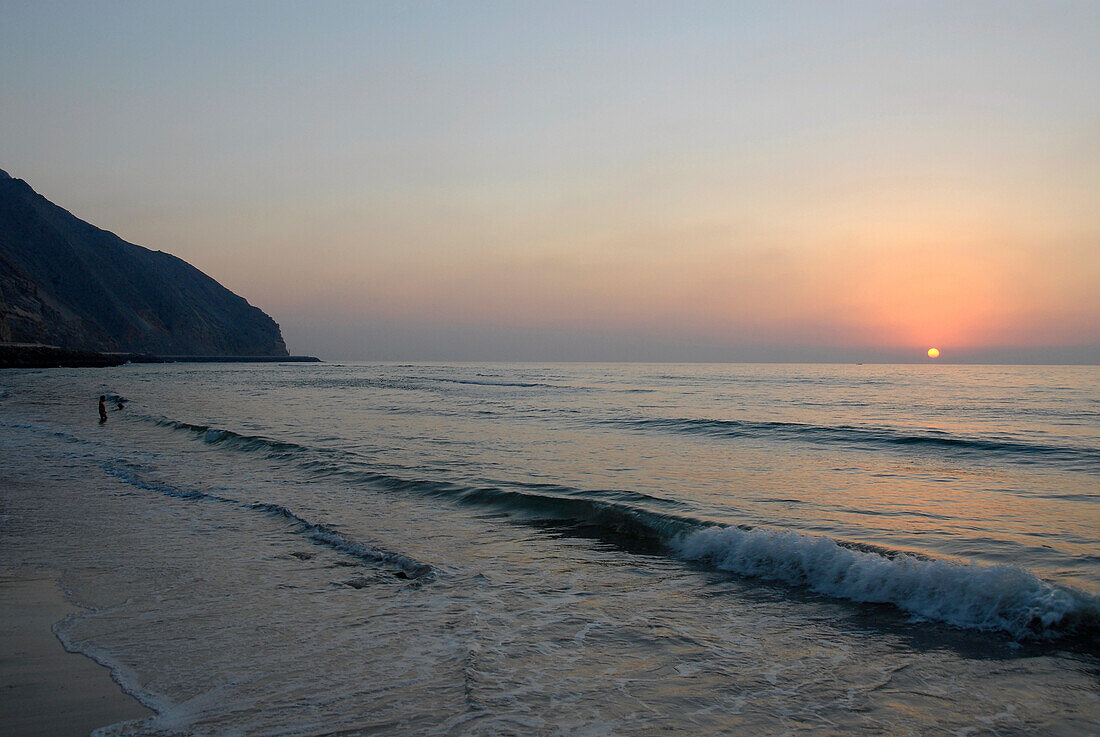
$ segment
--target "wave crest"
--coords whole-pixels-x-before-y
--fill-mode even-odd
[[[1097,450],[1091,447],[1034,443],[1007,436],[995,435],[973,437],[932,430],[919,432],[904,428],[849,425],[822,425],[777,421],[727,420],[692,418],[643,418],[613,420],[609,424],[641,430],[660,430],[688,434],[735,438],[763,438],[800,441],[821,444],[845,444],[864,447],[892,447],[928,448],[965,457],[993,456],[1021,463],[1057,462],[1082,471],[1100,471]]]
[[[204,425],[198,425],[165,418],[150,418],[155,425],[190,432],[207,444],[227,447],[234,450],[263,452],[275,456],[287,456],[312,450],[307,447],[294,443],[276,440],[265,437],[238,433],[231,430]]]
[[[254,503],[249,507],[276,517],[284,518],[299,525],[299,533],[304,535],[310,540],[369,562],[386,564],[398,567],[406,578],[418,578],[434,573],[432,566],[414,560],[407,556],[389,551],[354,540],[325,525],[310,522],[280,505],[268,503]]]
[[[675,502],[634,492],[578,489],[554,485],[475,486],[447,481],[408,478],[372,470],[355,461],[339,463],[332,451],[166,419],[154,419],[157,424],[191,433],[205,442],[237,451],[260,451],[271,457],[299,456],[297,463],[304,469],[398,493],[413,493],[445,498],[456,504],[492,507],[529,518],[580,523],[596,534],[617,541],[627,539],[639,541],[687,561],[694,561],[738,575],[783,582],[849,601],[890,604],[917,618],[945,623],[956,627],[1006,633],[1016,639],[1052,638],[1067,635],[1088,637],[1100,631],[1100,602],[1086,593],[1048,583],[1022,567],[951,561],[792,531],[720,525],[668,510]],[[696,432],[738,433],[744,429],[843,436],[851,428],[824,428],[786,423],[750,423],[698,420],[668,422]],[[254,506],[298,520],[311,540],[350,552],[332,531],[269,505]],[[408,567],[385,552],[371,548],[360,557],[397,564],[411,574],[422,575],[419,562],[411,561]],[[892,442],[909,443],[908,436],[898,436]],[[645,421],[645,427],[667,421]]]
[[[957,562],[923,558],[903,553],[888,555],[846,547],[831,538],[763,528],[708,527],[678,538],[671,544],[678,556],[741,575],[804,586],[823,594],[853,601],[891,604],[916,617],[963,628],[1004,632],[1017,639],[1053,636],[1095,628],[1100,618],[1098,602],[1082,593],[1054,586],[1020,567]]]
[[[223,503],[260,512],[292,522],[297,526],[296,532],[316,544],[323,545],[368,563],[392,566],[398,568],[403,578],[414,579],[433,575],[437,572],[433,567],[402,554],[389,551],[351,538],[326,525],[309,521],[281,505],[260,502],[249,504],[215,494],[146,481],[132,472],[104,463],[103,468],[106,473],[136,488],[157,492],[175,498],[193,501],[197,500]]]

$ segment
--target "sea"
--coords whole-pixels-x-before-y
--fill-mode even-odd
[[[64,645],[109,667],[118,684],[156,713],[140,721],[103,726],[99,735],[1089,735],[1100,734],[1100,368],[1094,366],[322,363],[129,365],[103,369],[8,370],[0,378],[0,563],[54,570],[80,611],[53,626]],[[98,421],[98,396],[107,396],[108,419]]]

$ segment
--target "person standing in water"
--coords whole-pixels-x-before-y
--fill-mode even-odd
[[[106,395],[101,395],[99,402],[99,408],[100,422],[102,423],[106,422],[107,418],[106,405],[105,407]]]

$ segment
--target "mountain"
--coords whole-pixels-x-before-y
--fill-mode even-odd
[[[35,192],[27,183],[0,170],[0,342],[51,344],[68,349],[167,355],[288,356],[279,326],[265,313],[178,257],[132,244],[78,218]]]

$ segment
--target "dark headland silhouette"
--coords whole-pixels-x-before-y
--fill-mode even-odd
[[[80,219],[35,192],[25,181],[13,178],[0,169],[0,365],[50,365],[101,365],[133,360],[216,360],[220,359],[295,360],[288,353],[278,325],[270,316],[176,256],[135,245]]]

